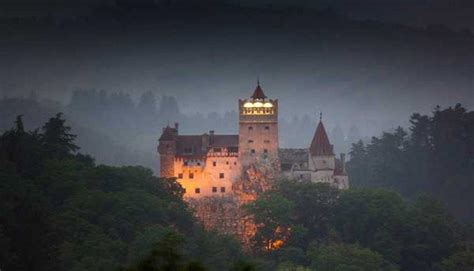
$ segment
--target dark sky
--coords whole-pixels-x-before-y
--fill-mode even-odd
[[[117,9],[112,1],[15,0],[14,4],[1,1],[3,17],[37,17],[31,21],[20,24],[2,21],[1,41],[0,92],[7,96],[26,95],[33,89],[41,96],[60,100],[66,102],[72,90],[90,88],[129,92],[136,98],[149,89],[159,96],[164,94],[176,96],[183,111],[187,113],[236,110],[237,99],[250,95],[258,75],[268,96],[279,98],[283,117],[307,114],[314,116],[322,110],[332,124],[339,124],[346,129],[354,123],[365,129],[364,134],[371,134],[406,123],[410,114],[419,111],[427,113],[436,105],[449,106],[459,102],[472,108],[474,101],[473,87],[474,69],[474,40],[472,35],[460,29],[474,26],[470,15],[474,14],[472,1],[417,1],[413,0],[361,1],[338,0],[328,1],[299,1],[295,6],[325,9],[330,6],[336,12],[292,11],[293,1],[226,1],[239,5],[231,7],[205,3],[198,8],[180,5],[169,7],[129,9],[126,1]],[[49,14],[56,16],[53,20],[45,21],[37,18]],[[106,3],[108,8],[97,11],[97,2]],[[451,29],[436,26],[427,26],[433,24],[445,24]]]

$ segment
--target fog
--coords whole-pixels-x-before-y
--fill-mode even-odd
[[[367,140],[385,130],[392,130],[398,126],[408,126],[409,116],[415,112],[428,113],[437,105],[445,107],[459,103],[471,110],[474,103],[474,52],[474,37],[469,31],[458,29],[470,26],[462,23],[450,26],[419,24],[401,18],[376,21],[369,16],[360,16],[359,10],[281,9],[264,5],[237,5],[221,4],[191,5],[180,3],[133,7],[125,3],[91,8],[84,14],[59,13],[62,16],[23,15],[18,18],[10,14],[0,19],[0,81],[1,107],[0,130],[9,129],[17,114],[23,114],[27,125],[34,129],[58,111],[64,112],[84,151],[92,154],[101,162],[112,164],[140,164],[155,168],[155,147],[162,127],[168,123],[179,122],[181,133],[204,133],[211,129],[219,133],[237,133],[237,101],[252,94],[258,77],[267,97],[280,99],[280,143],[282,147],[308,147],[319,113],[323,111],[323,120],[337,151],[349,152],[350,144],[360,139]]]

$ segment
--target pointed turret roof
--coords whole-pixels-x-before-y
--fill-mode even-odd
[[[311,143],[310,150],[310,154],[313,156],[325,156],[334,155],[333,148],[329,141],[328,137],[323,124],[321,119],[320,120]]]
[[[251,98],[256,99],[265,99],[267,97],[264,93],[261,87],[260,86],[259,82],[258,81],[256,89],[254,91],[253,96],[252,94]]]

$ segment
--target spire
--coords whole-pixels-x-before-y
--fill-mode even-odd
[[[334,155],[333,148],[333,147],[330,143],[322,121],[322,113],[320,113],[320,121],[318,125],[311,143],[310,150],[310,154],[313,156],[325,156]]]
[[[253,99],[265,99],[267,97],[264,93],[260,85],[260,82],[258,77],[257,80],[257,86],[255,90],[254,91],[253,95],[250,97]]]

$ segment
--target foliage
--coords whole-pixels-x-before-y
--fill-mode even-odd
[[[0,254],[1,268],[7,270],[115,270],[122,266],[134,266],[142,259],[152,261],[153,266],[167,266],[168,270],[180,266],[181,259],[194,259],[182,264],[192,270],[228,270],[245,259],[240,247],[232,238],[206,232],[196,224],[187,206],[182,199],[182,187],[173,179],[162,179],[154,177],[151,170],[141,167],[115,167],[96,165],[91,157],[75,153],[79,149],[74,143],[75,138],[59,113],[44,125],[42,132],[24,130],[21,116],[17,118],[15,127],[0,136],[0,240],[1,250]]]
[[[361,187],[383,187],[397,190],[404,196],[411,199],[421,192],[430,194],[444,201],[451,212],[463,219],[474,219],[474,206],[470,203],[474,188],[473,180],[474,176],[474,111],[469,112],[459,104],[445,109],[436,106],[431,116],[417,114],[413,114],[410,119],[409,134],[400,127],[391,133],[387,132],[383,133],[381,137],[373,137],[368,145],[360,141],[352,146],[351,157],[347,167],[351,180],[351,185]]]
[[[264,242],[257,242],[253,249],[274,263],[273,269],[292,270],[299,268],[310,267],[315,270],[433,270],[438,264],[456,253],[460,248],[469,247],[474,239],[471,228],[460,224],[451,216],[440,202],[428,196],[420,196],[413,202],[406,201],[395,191],[380,189],[359,188],[340,191],[327,184],[282,180],[274,189],[258,197],[256,201],[247,207],[247,211],[254,216],[257,222],[257,232],[255,237],[266,242],[275,240],[275,233],[279,233],[278,239],[283,241],[278,248],[269,249]],[[461,264],[467,264],[463,257],[459,257]],[[279,231],[282,227],[288,231]]]

